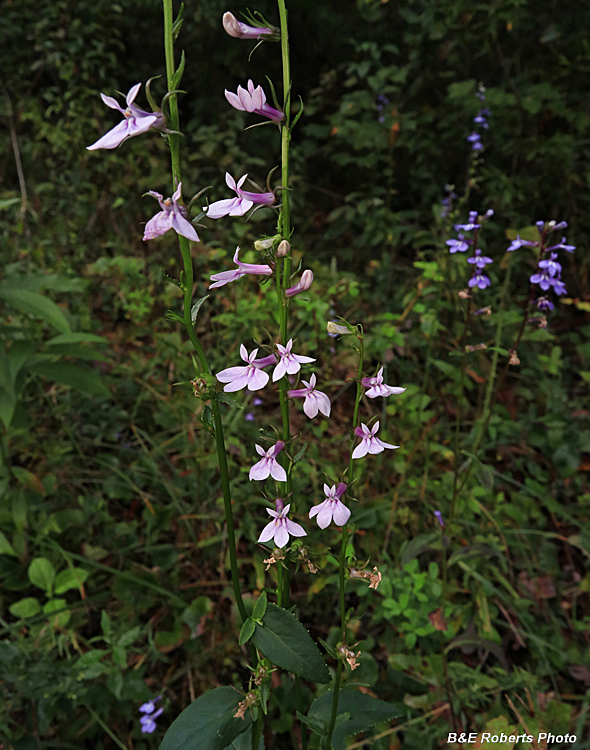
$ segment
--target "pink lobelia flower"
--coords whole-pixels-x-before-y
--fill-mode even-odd
[[[171,198],[163,199],[162,195],[154,191],[148,191],[149,195],[157,199],[162,210],[148,221],[145,227],[143,240],[149,240],[166,233],[171,229],[190,240],[199,242],[199,238],[196,231],[192,225],[187,219],[187,208],[178,204],[181,196],[182,183],[179,183],[177,189]]]
[[[266,366],[277,362],[274,353],[264,358],[256,359],[257,349],[253,350],[249,356],[243,343],[240,347],[240,355],[243,361],[247,363],[246,366],[238,366],[225,369],[216,375],[217,379],[221,382],[226,384],[223,390],[226,392],[234,392],[242,389],[246,387],[251,391],[259,390],[265,387],[269,380],[269,375],[261,369]]]
[[[230,11],[223,14],[223,26],[226,32],[232,37],[242,39],[257,39],[262,35],[268,35],[273,33],[273,31],[266,27],[253,27],[239,21],[236,18]]]
[[[383,383],[383,367],[381,367],[376,376],[368,377],[361,380],[363,387],[368,388],[365,394],[368,398],[376,398],[380,396],[387,397],[390,395],[397,395],[402,393],[407,389],[399,387],[392,387]]]
[[[262,264],[252,264],[240,262],[238,258],[240,249],[238,245],[236,249],[233,260],[238,267],[237,269],[218,273],[211,276],[211,281],[216,282],[210,285],[209,289],[217,288],[241,278],[242,276],[250,274],[268,276],[272,274],[272,270],[270,266]]]
[[[241,186],[247,178],[247,174],[241,177],[237,184],[232,176],[227,172],[225,176],[227,186],[236,192],[237,197],[232,199],[227,199],[215,202],[202,209],[207,212],[207,218],[217,219],[227,215],[234,216],[242,216],[255,204],[271,206],[275,200],[274,193],[270,192],[264,193],[255,193],[241,190]]]
[[[384,449],[396,449],[400,447],[395,445],[388,444],[376,437],[379,427],[378,420],[370,430],[364,423],[354,430],[355,435],[361,438],[361,442],[354,450],[352,454],[353,459],[364,457],[367,453],[376,454],[383,452]]]
[[[289,535],[297,537],[302,537],[307,534],[300,525],[286,518],[290,508],[290,504],[285,506],[282,499],[276,498],[275,511],[267,508],[267,512],[275,519],[266,525],[257,541],[260,543],[265,542],[269,542],[272,538],[277,547],[282,548],[289,542]]]
[[[311,363],[316,359],[305,356],[292,354],[292,347],[293,341],[291,338],[285,347],[280,344],[277,344],[280,360],[273,373],[273,382],[276,382],[286,374],[292,375],[297,373],[300,369],[301,364]]]
[[[312,270],[305,270],[302,274],[299,281],[295,286],[291,287],[285,291],[286,296],[289,297],[295,296],[301,292],[306,291],[311,287],[314,278]]]
[[[140,82],[130,89],[126,97],[127,108],[123,109],[114,98],[101,94],[102,101],[109,107],[117,110],[123,115],[125,119],[90,146],[86,150],[109,149],[114,149],[131,137],[142,134],[152,128],[161,129],[165,128],[165,118],[162,112],[147,112],[133,104],[141,86]]]
[[[237,94],[225,90],[225,96],[230,105],[238,110],[258,114],[278,123],[284,118],[284,113],[269,106],[266,102],[266,97],[261,85],[255,88],[251,78],[247,85],[247,90],[238,85]]]
[[[331,487],[324,483],[324,491],[326,495],[326,499],[318,505],[311,508],[308,516],[312,518],[317,515],[317,523],[320,528],[325,529],[333,521],[338,526],[344,526],[350,518],[351,512],[340,500],[347,488],[347,484],[340,483]]]
[[[277,481],[282,482],[287,482],[287,476],[284,468],[277,462],[277,457],[284,447],[285,443],[283,441],[279,441],[267,451],[258,445],[255,445],[256,451],[263,458],[252,466],[249,473],[249,480],[264,480],[271,476]]]
[[[292,389],[288,391],[288,397],[305,397],[303,408],[306,415],[310,418],[316,417],[319,411],[327,417],[330,417],[331,405],[330,400],[326,394],[320,391],[315,390],[316,380],[316,375],[312,374],[309,382],[302,380],[306,387],[301,389]]]

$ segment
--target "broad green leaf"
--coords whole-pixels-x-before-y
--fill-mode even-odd
[[[335,729],[333,736],[333,750],[345,750],[347,737],[369,729],[377,724],[397,718],[405,715],[405,709],[401,706],[388,703],[352,689],[342,689],[338,697],[337,716],[341,718]],[[333,691],[330,690],[315,700],[308,713],[308,718],[316,723],[320,723],[327,729],[331,716],[333,697]]]
[[[269,603],[261,625],[257,625],[251,642],[274,664],[279,667],[311,681],[325,684],[330,681],[329,671],[323,658],[316,644],[302,624],[288,611],[279,607],[275,604]]]
[[[75,589],[79,589],[81,585],[85,582],[88,577],[89,573],[86,569],[73,567],[72,569],[68,568],[62,571],[56,576],[54,584],[54,590],[56,594],[62,594],[69,590]]]
[[[1,287],[0,290],[0,299],[5,300],[8,305],[13,307],[22,312],[25,312],[43,320],[58,330],[62,333],[70,333],[70,326],[66,318],[60,308],[49,298],[35,292],[24,289],[18,289]]]
[[[85,360],[108,361],[109,358],[104,353],[94,348],[80,344],[56,344],[51,347],[49,353],[54,356],[58,355],[61,356],[81,359]]]
[[[22,368],[30,358],[34,355],[40,345],[34,341],[16,341],[11,344],[8,355],[10,371],[14,381]]]
[[[58,598],[56,599],[52,599],[43,606],[43,612],[51,617],[48,618],[55,627],[65,627],[70,619],[71,613],[66,609],[67,603],[65,599]]]
[[[51,562],[46,557],[40,557],[33,560],[30,565],[28,571],[28,577],[32,584],[43,590],[50,596],[55,576],[55,570]]]
[[[251,638],[255,630],[256,624],[252,618],[247,618],[244,622],[241,628],[239,636],[239,645],[241,646],[248,642]]]
[[[102,395],[110,395],[110,393],[102,381],[99,374],[92,370],[67,362],[50,363],[42,362],[29,367],[31,371],[38,373],[51,380],[87,393]]]
[[[253,739],[252,735],[253,725],[251,725],[249,729],[241,734],[228,746],[226,750],[252,750]],[[259,740],[258,750],[264,750],[264,746],[263,737],[261,736]]]
[[[30,617],[36,615],[41,611],[41,607],[37,599],[30,597],[26,597],[12,604],[9,608],[10,613],[17,617],[22,618]]]
[[[18,402],[15,395],[0,387],[0,419],[7,430],[10,426]]]
[[[10,555],[13,556],[17,556],[12,545],[7,538],[4,533],[0,531],[0,554]]]
[[[234,718],[238,705],[243,699],[242,695],[231,687],[219,687],[204,694],[190,704],[176,719],[165,734],[160,750],[195,750],[201,748],[208,750],[225,750],[241,734],[250,728],[251,721],[247,713],[244,719]]]

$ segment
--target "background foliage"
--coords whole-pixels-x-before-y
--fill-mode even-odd
[[[388,382],[408,389],[379,415],[393,441],[404,446],[393,458],[377,458],[357,491],[355,553],[380,565],[384,579],[376,594],[348,583],[363,660],[354,677],[376,696],[402,705],[404,714],[373,748],[440,747],[452,729],[448,685],[465,728],[513,726],[577,732],[580,748],[590,700],[588,651],[590,414],[587,409],[590,363],[588,273],[590,46],[582,31],[590,25],[590,9],[573,2],[470,2],[466,0],[298,1],[290,17],[295,90],[306,106],[293,142],[294,245],[315,273],[314,295],[295,309],[295,330],[335,388],[334,420],[316,424],[294,490],[312,496],[342,463],[341,430],[352,402],[353,354],[325,335],[325,320],[338,314],[365,326],[370,367],[385,362]],[[162,317],[180,301],[163,274],[178,275],[179,259],[173,237],[143,244],[142,227],[154,208],[140,195],[150,189],[169,194],[166,143],[156,136],[132,139],[114,152],[91,153],[84,149],[115,122],[98,98],[163,73],[160,3],[155,1],[5,1],[0,19],[1,116],[5,126],[0,133],[1,342],[0,403],[6,464],[0,483],[0,740],[12,748],[151,748],[161,735],[140,736],[137,704],[164,692],[163,728],[192,699],[216,684],[240,684],[247,678],[244,655],[235,642],[216,457],[188,382],[195,372],[180,330]],[[494,261],[493,288],[478,298],[495,312],[470,330],[468,344],[493,343],[497,320],[504,322],[503,346],[513,341],[533,259],[525,251],[513,255],[501,313],[500,288],[506,277],[507,233],[543,219],[568,220],[568,240],[578,247],[563,269],[569,296],[560,300],[546,330],[529,330],[519,351],[521,368],[510,371],[458,513],[458,543],[449,550],[450,599],[442,603],[442,547],[449,541],[432,516],[436,508],[447,514],[452,482],[452,433],[457,407],[462,307],[453,291],[465,284],[464,266],[446,250],[452,220],[439,215],[446,183],[468,198],[457,217],[464,220],[468,210],[496,210],[482,237]],[[249,120],[227,106],[223,93],[250,78],[279,80],[278,58],[267,45],[245,65],[244,44],[225,37],[219,20],[226,7],[216,0],[188,1],[181,39],[187,58],[182,105],[185,197],[211,184],[210,199],[225,197],[224,171],[264,182],[277,157],[277,136],[269,127],[243,131]],[[264,502],[246,483],[252,444],[278,404],[244,405],[226,409],[244,588],[257,593],[266,581],[256,544]],[[208,300],[199,313],[199,330],[218,371],[243,340],[262,338],[273,308],[246,283]],[[268,214],[258,213],[255,222],[209,221],[195,250],[196,297],[204,296],[208,275],[226,266],[237,243],[249,251],[259,234],[274,231]],[[337,611],[334,572],[323,555],[317,577],[301,571],[293,580],[293,595],[313,635],[335,645],[327,614]],[[266,746],[288,747],[297,734],[292,688],[277,676]],[[483,401],[492,355],[478,350],[468,358],[465,438]],[[481,80],[492,113],[481,164],[473,171],[467,137],[480,104],[474,94]],[[264,0],[255,8],[274,20],[274,3]],[[311,531],[311,546],[326,545],[327,536]]]

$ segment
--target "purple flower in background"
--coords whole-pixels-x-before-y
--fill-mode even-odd
[[[516,239],[512,241],[506,252],[511,252],[520,248],[524,246],[539,246],[539,243],[534,241],[529,241],[521,239],[518,234]]]
[[[556,262],[558,255],[557,253],[551,253],[550,259],[546,259],[539,261],[538,266],[541,268],[552,277],[557,276],[559,279],[562,269],[561,263]]]
[[[488,287],[491,283],[490,279],[486,275],[482,274],[480,269],[477,267],[473,275],[469,280],[468,285],[470,288],[477,287],[482,290]]]
[[[479,112],[473,119],[474,123],[479,125],[485,129],[489,129],[489,124],[486,119],[491,113],[489,109],[483,107]]]
[[[324,393],[315,389],[316,383],[316,375],[312,374],[309,382],[302,380],[306,388],[288,390],[288,397],[305,397],[303,408],[305,414],[310,418],[315,418],[319,411],[329,418],[331,410],[331,404],[328,396]]]
[[[469,214],[468,223],[464,224],[455,224],[454,227],[456,231],[471,231],[474,229],[479,229],[481,226],[481,224],[477,223],[478,219],[478,211],[470,211]]]
[[[378,118],[378,122],[383,123],[385,119],[383,112],[384,107],[390,103],[388,97],[382,94],[377,97],[377,110],[379,114]]]
[[[215,283],[209,285],[209,289],[217,288],[239,279],[243,276],[248,274],[268,276],[272,274],[272,270],[269,265],[244,263],[239,261],[238,257],[240,249],[238,245],[236,249],[233,260],[238,267],[237,269],[218,273],[211,276],[210,280]]]
[[[141,705],[139,711],[144,714],[140,719],[141,729],[142,733],[146,733],[150,734],[154,732],[157,727],[155,719],[162,714],[164,709],[162,708],[155,710],[155,703],[162,698],[159,695],[158,697]]]
[[[275,511],[268,508],[265,510],[275,519],[266,525],[257,541],[260,543],[265,543],[273,539],[277,547],[282,548],[289,542],[289,535],[300,537],[306,536],[306,531],[297,523],[286,518],[290,508],[290,504],[285,506],[282,499],[276,498]]]
[[[251,422],[255,421],[255,416],[253,412],[248,412],[245,416],[245,420]]]
[[[493,260],[487,256],[481,256],[481,249],[476,249],[474,252],[474,256],[467,259],[470,264],[476,264],[477,269],[481,269],[485,268],[485,265],[493,262]]]
[[[273,383],[282,378],[285,374],[294,375],[301,369],[301,364],[307,364],[315,361],[315,358],[311,358],[306,356],[292,354],[293,339],[290,339],[285,347],[280,344],[276,344],[279,354],[279,361],[273,373]]]
[[[264,35],[273,34],[272,30],[266,27],[253,27],[239,21],[236,18],[230,11],[223,14],[223,26],[226,32],[232,37],[242,39],[257,39],[261,36]]]
[[[481,141],[481,135],[475,132],[473,132],[467,137],[467,141],[472,144],[472,150],[479,151],[484,149],[483,143]]]
[[[365,394],[368,398],[387,397],[390,395],[397,395],[402,393],[407,389],[399,387],[394,387],[384,384],[383,373],[384,368],[381,367],[376,376],[367,377],[362,379],[361,382],[362,386],[368,389]]]
[[[456,239],[451,239],[446,241],[446,243],[449,247],[449,252],[452,254],[456,253],[457,251],[464,252],[469,249],[469,245],[473,241],[465,239],[463,234],[459,232],[459,237]]]
[[[530,278],[531,284],[538,284],[542,290],[546,291],[550,289],[553,284],[553,278],[546,272],[533,274]]]
[[[554,278],[552,280],[553,291],[558,295],[561,295],[567,293],[566,287],[560,279]]]
[[[328,527],[333,520],[337,526],[342,527],[347,523],[352,512],[342,503],[340,499],[347,489],[347,485],[343,483],[329,487],[324,483],[324,492],[327,498],[321,503],[311,508],[309,512],[309,517],[312,518],[317,515],[317,523],[320,528],[324,529]]]
[[[314,277],[312,271],[307,269],[302,274],[298,283],[284,291],[287,297],[292,297],[302,292],[309,290],[313,282]]]
[[[263,405],[263,400],[258,397],[254,397],[252,403],[255,407]]]
[[[208,218],[217,219],[227,215],[234,216],[242,216],[255,204],[271,206],[275,200],[274,193],[270,192],[266,193],[256,193],[240,190],[247,177],[247,174],[241,177],[237,184],[232,176],[227,172],[225,176],[227,186],[236,192],[237,197],[232,199],[227,199],[215,202],[203,208]]]
[[[284,468],[280,465],[276,459],[279,454],[283,449],[285,445],[284,441],[279,441],[266,451],[259,445],[255,445],[256,452],[263,458],[252,466],[249,473],[249,480],[264,480],[271,476],[277,481],[283,482],[287,482],[287,476]]]
[[[378,420],[370,430],[366,425],[361,423],[360,427],[355,428],[354,432],[356,436],[361,438],[361,442],[354,450],[352,454],[353,459],[364,457],[367,453],[372,454],[377,454],[382,452],[386,449],[396,449],[400,447],[395,445],[389,444],[376,437],[379,427]]]
[[[439,510],[437,510],[433,512],[441,528],[444,527],[444,521],[442,516],[442,512]]]
[[[546,248],[547,251],[557,250],[558,249],[562,249],[566,251],[571,253],[575,250],[575,246],[566,244],[566,237],[562,237],[561,243]]]
[[[554,310],[554,304],[546,297],[544,296],[537,299],[537,308],[542,311],[550,311]]]
[[[249,356],[243,343],[240,347],[240,356],[247,365],[243,366],[230,367],[219,372],[216,376],[219,381],[226,384],[223,390],[226,392],[234,392],[242,389],[246,387],[251,391],[259,390],[265,387],[269,380],[269,375],[262,370],[263,367],[276,362],[276,357],[273,355],[260,359],[256,359],[258,349],[253,350]]]
[[[452,201],[458,197],[454,192],[450,185],[446,185],[445,190],[447,194],[441,201],[442,209],[441,207],[440,217],[445,218],[450,213],[452,206]]]
[[[269,106],[266,102],[266,97],[261,85],[255,88],[251,78],[247,85],[247,90],[238,85],[237,94],[225,90],[225,96],[230,105],[240,111],[258,114],[278,123],[284,118],[284,113]]]
[[[126,97],[126,109],[122,108],[114,98],[101,94],[101,98],[107,106],[120,112],[125,119],[108,132],[92,145],[86,150],[109,149],[116,148],[129,138],[139,135],[153,128],[158,129],[163,129],[166,123],[162,112],[148,112],[141,109],[133,103],[141,86],[140,82],[131,88]]]
[[[198,242],[199,238],[193,226],[186,218],[188,214],[186,207],[178,204],[181,196],[182,183],[179,183],[177,189],[171,198],[163,199],[162,195],[154,191],[148,191],[149,195],[157,199],[162,210],[148,221],[145,226],[143,239],[144,241],[153,239],[166,233],[171,229],[190,240]]]

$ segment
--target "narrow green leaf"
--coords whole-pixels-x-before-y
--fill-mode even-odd
[[[179,65],[172,78],[172,82],[171,89],[173,90],[177,89],[182,79],[185,67],[185,54],[183,49],[181,55],[181,59]]]
[[[9,428],[18,402],[14,392],[12,394],[0,387],[0,419],[7,430]]]
[[[191,703],[176,719],[165,734],[159,750],[195,750],[199,748],[210,750],[226,750],[238,736],[250,728],[251,720],[247,713],[244,719],[233,718],[243,696],[231,687],[219,687],[204,694]]]
[[[264,590],[257,600],[254,606],[253,610],[252,619],[259,620],[263,618],[267,608],[267,595]]]
[[[173,40],[176,41],[179,35],[184,19],[184,10],[185,8],[184,3],[181,3],[181,6],[177,16],[173,23],[172,30],[173,36]]]
[[[104,337],[84,332],[72,332],[65,334],[60,334],[51,338],[44,343],[48,346],[71,344],[76,344],[85,342],[89,342],[106,345],[110,342]]]
[[[7,304],[22,312],[30,314],[43,320],[58,330],[62,333],[70,333],[70,326],[62,311],[53,301],[46,297],[35,292],[23,289],[14,289],[2,287],[0,290],[0,299],[5,300]]]
[[[252,636],[255,630],[256,624],[252,618],[247,618],[244,622],[241,628],[239,636],[239,645],[241,646],[248,642]]]
[[[289,612],[270,602],[264,616],[262,626],[257,624],[252,640],[253,644],[275,665],[311,681],[325,684],[330,681],[329,671],[323,658],[316,644],[302,624]]]
[[[10,555],[15,557],[17,556],[12,545],[7,538],[4,533],[0,531],[0,554]]]
[[[194,326],[196,321],[197,315],[201,306],[204,302],[210,296],[206,294],[206,296],[200,299],[195,303],[191,309],[191,321]]]
[[[33,560],[30,565],[28,571],[28,577],[32,584],[43,590],[50,596],[52,590],[53,582],[55,578],[55,570],[51,562],[46,557],[40,557]]]

